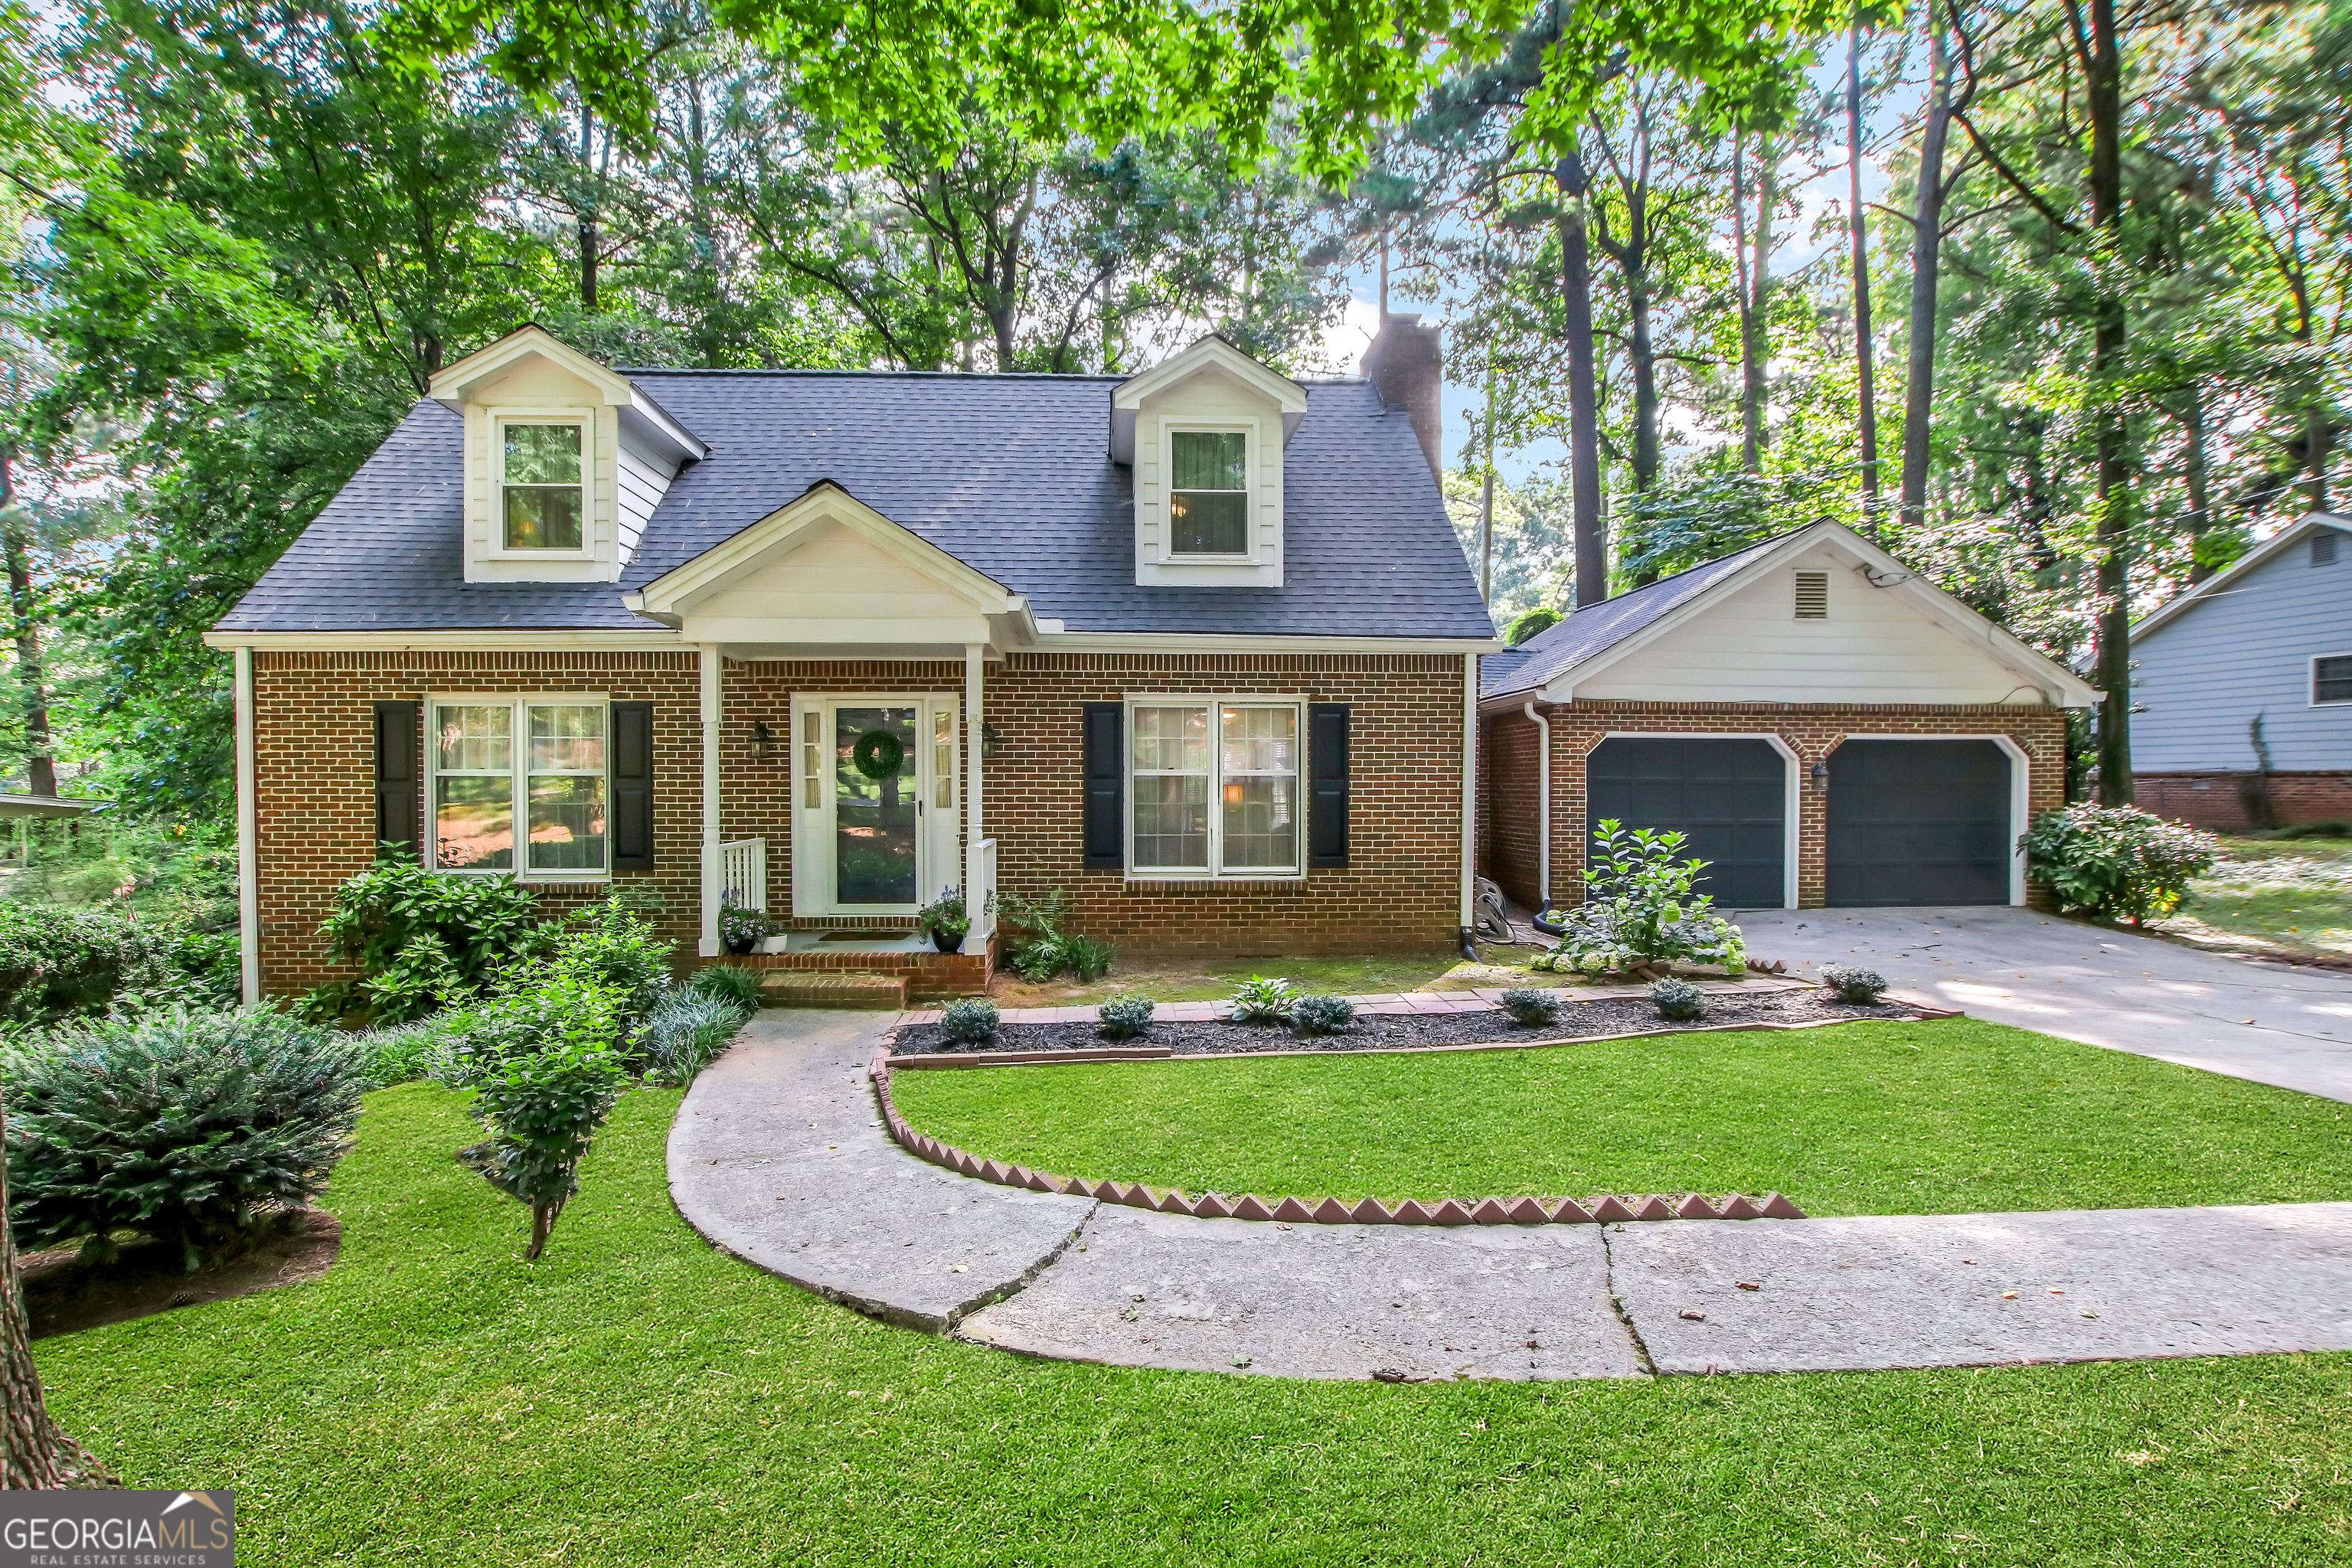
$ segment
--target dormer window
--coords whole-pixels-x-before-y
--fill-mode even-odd
[[[582,550],[583,531],[582,426],[575,423],[508,423],[502,426],[503,465],[502,482],[503,545],[506,550]]]
[[[1240,431],[1175,430],[1171,434],[1171,552],[1181,556],[1244,556],[1250,553],[1247,433]]]

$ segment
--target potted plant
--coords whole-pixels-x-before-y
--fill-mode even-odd
[[[917,929],[929,935],[940,953],[958,953],[971,927],[971,921],[960,890],[950,888],[943,890],[940,896],[921,908],[917,913]]]
[[[727,952],[739,956],[753,953],[762,942],[773,932],[773,923],[765,911],[744,908],[729,901],[722,904],[719,923],[720,939]]]

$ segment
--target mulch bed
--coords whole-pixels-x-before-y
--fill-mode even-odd
[[[1301,1036],[1286,1026],[1158,1021],[1147,1037],[1112,1041],[1093,1023],[1003,1026],[991,1043],[967,1046],[948,1040],[936,1024],[902,1027],[891,1049],[898,1057],[983,1051],[1094,1050],[1108,1046],[1165,1046],[1181,1057],[1307,1049],[1336,1051],[1520,1041],[1695,1029],[1738,1024],[1800,1024],[1919,1016],[1916,1008],[1899,1003],[1846,1004],[1822,990],[1777,989],[1750,994],[1707,991],[1701,1017],[1678,1024],[1663,1019],[1647,997],[1633,996],[1567,1004],[1554,1024],[1521,1026],[1499,1010],[1412,1015],[1362,1015],[1342,1034],[1318,1037]]]
[[[299,1283],[323,1275],[340,1252],[341,1226],[333,1215],[313,1208],[288,1216],[288,1223],[235,1259],[192,1274],[185,1271],[179,1249],[149,1242],[127,1246],[111,1264],[85,1268],[73,1248],[19,1255],[19,1272],[34,1340]]]

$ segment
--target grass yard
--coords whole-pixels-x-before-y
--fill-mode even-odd
[[[1288,978],[1307,993],[1362,994],[1416,990],[1458,990],[1530,984],[1525,964],[1542,951],[1533,947],[1483,947],[1492,962],[1474,965],[1464,961],[1456,950],[1439,950],[1424,954],[1238,959],[1121,958],[1099,982],[1081,983],[1066,977],[1032,985],[1009,968],[1000,970],[989,994],[1003,1007],[1023,1007],[1093,1005],[1122,993],[1137,993],[1165,1002],[1214,1000],[1229,995],[1238,983],[1257,974]],[[1544,984],[1559,984],[1559,976],[1544,976]]]
[[[924,1131],[972,1152],[1064,1174],[1234,1194],[1437,1198],[1492,1194],[1783,1190],[1814,1215],[2352,1199],[2352,1106],[1970,1019],[1947,1019],[1486,1053],[1222,1058],[898,1073],[892,1089],[907,1117]]]
[[[320,1281],[43,1342],[37,1350],[60,1416],[139,1487],[236,1487],[245,1564],[940,1564],[944,1565],[1486,1564],[2256,1564],[2340,1563],[2352,1553],[2352,1355],[2317,1355],[2001,1370],[1552,1385],[1315,1384],[1035,1363],[868,1322],[710,1250],[676,1217],[666,1194],[661,1152],[677,1093],[632,1092],[600,1142],[542,1265],[521,1265],[522,1212],[449,1158],[478,1133],[454,1094],[419,1085],[373,1094],[327,1203],[343,1220],[343,1256]]]
[[[2194,882],[2179,910],[2156,925],[2158,929],[2208,946],[2288,955],[2352,956],[2352,840],[2319,838],[2280,840],[2226,838],[2222,858],[2207,876]]]

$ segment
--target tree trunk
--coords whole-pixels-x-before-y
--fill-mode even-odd
[[[1653,304],[1645,273],[1629,270],[1626,279],[1630,320],[1630,358],[1633,382],[1634,423],[1633,457],[1633,488],[1637,493],[1647,493],[1654,485],[1660,467],[1659,414],[1660,410],[1653,328]]]
[[[116,1480],[87,1449],[59,1428],[47,1411],[38,1372],[31,1352],[29,1325],[24,1304],[12,1228],[4,1222],[8,1210],[5,1160],[0,1157],[0,1399],[5,1399],[5,1435],[0,1436],[0,1486],[11,1490],[111,1487]],[[0,1110],[0,1149],[5,1149],[5,1110]]]
[[[2190,561],[2187,582],[2191,587],[2210,578],[2217,570],[2209,561],[2209,537],[2214,526],[2210,502],[2210,472],[2208,463],[2205,413],[2201,392],[2193,383],[2187,390],[2187,405],[2182,416],[2185,441],[2184,480],[2189,501],[2189,527]]]
[[[1496,477],[1494,464],[1494,431],[1496,380],[1494,372],[1490,368],[1486,376],[1485,417],[1482,425],[1484,474],[1480,534],[1480,584],[1482,599],[1491,605],[1494,508]]]
[[[5,549],[17,676],[21,695],[29,794],[54,797],[58,793],[45,680],[29,563],[29,542],[13,486],[13,450],[0,447],[0,549]]]
[[[1850,27],[1848,76],[1846,100],[1850,165],[1849,194],[1862,491],[1865,524],[1874,527],[1878,512],[1879,479],[1875,404],[1874,350],[1866,224],[1862,188],[1862,138],[1861,31],[1858,11]]]
[[[1927,16],[1930,33],[1928,89],[1915,205],[1913,241],[1913,270],[1909,315],[1900,510],[1906,531],[1924,526],[1937,321],[1937,284],[1945,186],[1943,170],[1951,115],[1952,67],[1940,13],[1931,6]]]
[[[1743,464],[1748,473],[1760,473],[1762,449],[1766,442],[1766,359],[1769,343],[1772,212],[1777,197],[1776,152],[1769,133],[1759,134],[1757,183],[1758,190],[1757,214],[1751,239],[1752,259],[1748,269],[1750,297],[1741,313],[1743,387],[1742,396]]]
[[[2112,379],[2122,373],[2127,330],[2121,300],[2110,295],[2100,301],[2094,339],[2096,468],[2097,615],[2095,675],[2102,694],[2098,741],[2099,794],[2103,805],[2127,805],[2133,802],[2130,735],[2129,501],[2124,420]],[[2121,61],[2113,0],[2090,0],[2090,57],[2085,62],[2085,102],[2092,132],[2088,175],[2095,236],[2113,253],[2118,249],[2121,207]]]
[[[1573,151],[1556,165],[1555,181],[1563,198],[1557,224],[1562,248],[1563,290],[1570,364],[1570,451],[1576,606],[1580,608],[1608,598],[1606,542],[1601,516],[1595,340],[1592,321],[1589,239],[1584,202],[1588,179]]]
[[[2314,511],[2326,511],[2328,507],[2327,466],[2332,452],[2334,431],[2323,409],[2315,405],[2305,413],[2305,447],[2308,479],[2305,487],[2305,497]]]
[[[580,157],[583,195],[576,219],[576,245],[579,276],[579,299],[583,310],[594,311],[597,308],[599,252],[600,245],[596,181],[593,160],[593,113],[583,101],[580,116]]]

